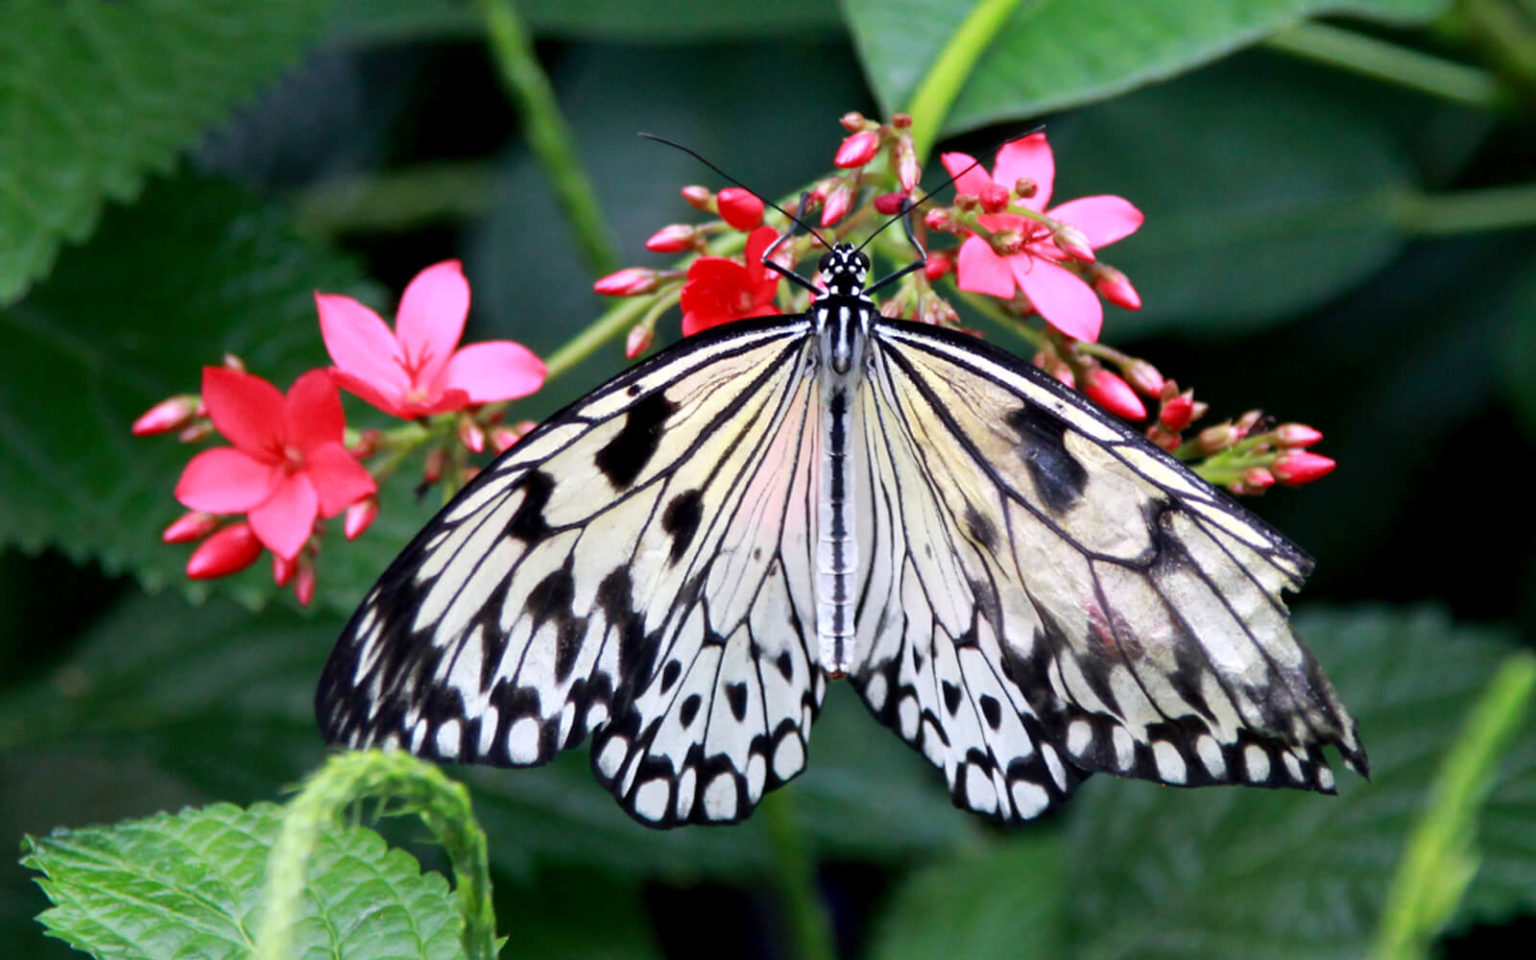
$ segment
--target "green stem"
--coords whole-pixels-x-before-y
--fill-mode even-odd
[[[1536,691],[1536,656],[1524,651],[1508,656],[1470,713],[1462,732],[1448,752],[1430,790],[1427,805],[1409,837],[1391,885],[1370,956],[1375,960],[1409,960],[1428,956],[1431,942],[1453,915],[1477,869],[1476,832],[1479,811],[1492,785],[1495,768],[1509,741],[1514,737]]]
[[[546,359],[547,379],[553,379],[571,370],[605,343],[621,335],[644,315],[654,301],[652,296],[625,298],[559,348]]]
[[[1476,233],[1500,229],[1526,228],[1536,224],[1536,184],[1524,184],[1428,195],[1409,192],[1398,198],[1394,212],[1396,223],[1409,232],[1427,236]]]
[[[1475,44],[1480,45],[1494,66],[1504,78],[1519,85],[1528,98],[1536,89],[1536,10],[1527,2],[1525,11],[1503,0],[1461,0],[1455,8]]]
[[[920,164],[925,161],[951,107],[976,64],[1017,7],[1019,0],[980,0],[951,36],[913,94],[907,110],[914,120],[911,130],[916,156]]]
[[[766,797],[760,808],[760,814],[765,820],[771,846],[776,856],[779,885],[794,945],[791,954],[801,960],[835,960],[836,950],[830,918],[821,900],[817,886],[814,861],[806,849],[803,836],[794,821],[791,794],[780,789]]]
[[[308,880],[308,864],[323,833],[335,825],[344,810],[361,799],[384,798],[398,802],[390,814],[417,813],[448,855],[454,873],[457,899],[463,920],[462,943],[468,960],[495,960],[497,948],[485,834],[473,817],[468,791],[432,765],[400,751],[367,750],[334,754],[307,782],[287,807],[277,839],[270,852],[254,951],[255,960],[287,960],[291,956],[292,932]]]
[[[1493,75],[1480,69],[1449,61],[1341,28],[1314,22],[1303,22],[1267,37],[1265,44],[1285,53],[1402,86],[1481,110],[1503,109],[1509,105],[1509,97]]]
[[[612,239],[613,235],[597,203],[591,182],[579,160],[571,137],[551,87],[536,58],[531,43],[510,0],[481,0],[480,4],[487,24],[491,48],[507,89],[521,111],[528,143],[546,172],[594,277],[617,270],[618,258]]]

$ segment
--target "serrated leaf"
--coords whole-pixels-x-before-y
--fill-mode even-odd
[[[1294,792],[1224,789],[1189,791],[1105,777],[1085,785],[1069,820],[1066,844],[1075,852],[1067,879],[1069,933],[1083,957],[1356,957],[1364,953],[1403,844],[1446,749],[1459,732],[1467,711],[1510,648],[1508,634],[1456,627],[1434,612],[1403,614],[1357,611],[1299,616],[1297,624],[1357,719],[1372,760],[1371,782],[1344,775],[1338,799]],[[1501,877],[1504,894],[1513,880],[1536,885],[1529,818],[1517,824],[1510,814],[1530,818],[1536,778],[1530,757],[1511,756],[1504,764],[1479,837],[1484,867]],[[1499,896],[1488,884],[1475,884],[1463,908],[1466,916],[1481,916]],[[1536,724],[1527,719],[1525,743],[1536,737]]]
[[[89,634],[74,657],[43,683],[0,697],[0,749],[92,744],[124,756],[147,757],[200,792],[186,798],[270,796],[320,761],[324,750],[312,715],[315,684],[343,621],[331,616],[306,617],[276,605],[255,616],[226,601],[192,608],[172,595],[131,600]],[[738,827],[657,832],[634,823],[593,779],[585,745],[544,768],[513,770],[455,766],[450,773],[476,788],[475,808],[490,838],[496,868],[526,877],[542,864],[581,866],[621,876],[742,876],[763,872],[774,862],[760,817]],[[829,703],[812,736],[810,771],[787,789],[796,820],[816,847],[827,854],[877,861],[900,860],[949,845],[976,829],[976,824],[951,808],[939,774],[876,723],[846,690]]]
[[[1195,4],[1179,0],[1141,0],[1133,5],[1114,0],[1025,0],[976,65],[943,125],[946,132],[957,132],[1004,120],[1019,120],[1101,99],[1175,75],[1247,45],[1279,28],[1320,12],[1396,23],[1424,22],[1445,12],[1447,0],[1229,0]],[[846,0],[844,8],[869,80],[887,113],[904,108],[943,47],[974,5],[956,0]]]
[[[201,366],[218,363],[224,351],[239,354],[255,372],[286,388],[303,370],[328,364],[313,306],[313,291],[363,293],[357,270],[333,253],[294,234],[282,212],[225,183],[185,177],[152,185],[138,205],[112,210],[89,245],[66,253],[50,281],[0,315],[7,346],[0,354],[0,542],[32,550],[55,545],[79,562],[98,559],[108,572],[130,572],[152,591],[174,582],[204,597],[182,574],[189,548],[164,545],[159,532],[183,511],[171,495],[180,472],[195,451],[170,436],[133,438],[128,427],[138,415],[165,396],[199,390]],[[321,568],[319,602],[349,609],[418,524],[412,510],[398,527],[393,510],[358,544],[334,552],[353,557],[372,548],[371,560]],[[269,565],[218,585],[250,604],[272,594]]]
[[[38,882],[55,905],[38,918],[52,934],[99,958],[249,957],[268,853],[280,827],[282,808],[262,803],[248,809],[217,804],[103,827],[63,830],[25,841],[23,864],[44,874]],[[390,849],[372,829],[341,824],[320,838],[303,897],[303,913],[294,929],[295,957],[451,958],[463,955],[459,940],[460,917],[445,879],[436,873],[423,874],[415,860],[402,851]]]
[[[902,883],[885,905],[876,925],[869,955],[876,960],[926,960],[933,957],[1000,958],[1057,958],[1066,954],[1061,928],[1064,903],[1071,895],[1063,874],[1068,853],[1058,832],[1044,827],[1032,827],[1011,838],[961,852],[957,857],[914,873]]]
[[[255,4],[239,0],[144,0],[130,4],[77,0],[6,0],[0,37],[0,126],[7,143],[0,151],[0,304],[11,302],[48,270],[61,243],[88,237],[106,200],[131,201],[151,173],[168,171],[180,151],[195,141],[206,126],[225,117],[234,105],[271,83],[318,35],[327,3],[322,0],[274,0]]]

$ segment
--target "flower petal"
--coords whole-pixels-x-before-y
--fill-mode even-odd
[[[232,447],[219,447],[199,452],[185,467],[175,490],[176,499],[188,508],[214,513],[238,513],[247,511],[265,502],[274,492],[282,477],[280,468]]]
[[[1034,196],[1019,201],[1023,206],[1036,211],[1044,210],[1048,204],[1053,189],[1054,175],[1054,157],[1045,135],[1042,131],[1004,144],[998,151],[993,176],[995,182],[1012,190],[1019,179],[1027,178],[1035,182],[1036,188]]]
[[[305,454],[320,444],[341,442],[346,426],[339,394],[328,370],[312,370],[297,379],[285,397],[285,413],[288,442]]]
[[[375,391],[390,397],[401,397],[408,391],[410,383],[401,361],[401,349],[395,335],[375,312],[352,298],[316,293],[316,300],[323,340],[333,361],[339,369],[372,385]]]
[[[983,187],[992,182],[984,167],[978,164],[972,156],[958,152],[941,154],[941,161],[951,176],[955,176],[954,189],[957,195],[977,196]]]
[[[1134,233],[1144,221],[1143,213],[1128,201],[1118,196],[1102,195],[1072,200],[1048,211],[1049,216],[1078,228],[1088,239],[1093,248],[1105,246]]]
[[[328,518],[336,516],[358,501],[376,492],[376,484],[369,471],[337,442],[318,446],[306,455],[306,472],[318,497],[318,508],[321,514]]]
[[[980,237],[972,236],[962,244],[956,263],[957,283],[962,290],[1004,298],[1012,297],[1016,289],[1015,279],[1009,265],[1009,260],[1018,258],[1003,258],[994,251],[988,242]]]
[[[1034,307],[1047,322],[1066,335],[1085,341],[1096,341],[1102,325],[1103,313],[1102,304],[1087,283],[1071,271],[1047,260],[1026,256],[1009,258],[1015,277]]]
[[[330,372],[335,384],[390,415],[403,419],[411,419],[416,415],[403,400],[403,395],[394,393],[386,394],[380,391],[371,383],[339,368],[331,367]]]
[[[249,512],[249,521],[257,536],[268,549],[287,560],[294,560],[311,534],[318,509],[318,498],[315,488],[306,474],[301,472],[287,476],[279,485],[273,496],[259,507]]]
[[[266,379],[225,367],[204,367],[201,392],[209,415],[218,431],[238,448],[259,458],[274,462],[280,457],[285,438],[284,405],[282,394]]]
[[[770,298],[776,291],[781,275],[766,265],[763,261],[766,252],[779,238],[779,232],[770,226],[763,226],[755,229],[750,233],[745,245],[744,257],[747,273],[754,290],[754,298],[760,303]]]
[[[431,266],[418,273],[405,290],[398,311],[396,331],[407,369],[415,369],[414,384],[421,386],[432,384],[447,364],[462,336],[470,302],[470,289],[459,261],[449,260]]]
[[[513,399],[529,395],[542,387],[546,372],[545,364],[529,348],[511,341],[490,341],[470,345],[456,352],[449,362],[439,382],[443,389],[462,389],[473,403],[486,403]]]

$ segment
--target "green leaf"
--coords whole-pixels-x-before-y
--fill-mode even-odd
[[[1223,789],[1191,791],[1099,777],[1084,787],[1070,816],[1067,843],[1074,852],[1067,879],[1069,934],[1088,958],[1135,956],[1358,957],[1365,951],[1403,846],[1446,751],[1458,736],[1468,710],[1510,649],[1508,635],[1495,631],[1452,627],[1441,615],[1357,611],[1298,616],[1298,626],[1357,719],[1372,760],[1372,781],[1343,777],[1338,799],[1294,792]],[[1492,795],[1479,841],[1485,869],[1509,884],[1523,880],[1527,905],[1536,879],[1530,819],[1515,825],[1507,813],[1531,815],[1536,773],[1528,758],[1509,757]],[[1475,883],[1464,906],[1465,916],[1481,916],[1495,896]],[[1536,739],[1536,723],[1527,717],[1521,738],[1527,745]]]
[[[1101,251],[1101,258],[1128,274],[1146,306],[1136,313],[1110,308],[1106,323],[1110,339],[1169,331],[1236,336],[1296,315],[1338,296],[1385,265],[1407,242],[1394,217],[1395,201],[1414,189],[1412,166],[1387,110],[1358,82],[1321,83],[1318,69],[1287,63],[1270,54],[1254,54],[1069,115],[1049,130],[1059,169],[1053,204],[1084,195],[1119,194],[1142,208],[1147,220],[1136,234]]]
[[[943,956],[975,958],[1056,958],[1065,955],[1067,943],[1061,937],[1062,908],[1072,895],[1065,878],[1067,852],[1057,831],[1032,826],[1015,837],[964,851],[954,858],[919,871],[906,878],[886,904],[874,930],[870,956],[876,960],[919,960]]]
[[[260,803],[246,810],[225,803],[108,826],[56,831],[47,837],[25,839],[23,864],[44,874],[39,883],[55,905],[39,917],[51,934],[99,958],[248,957],[268,854],[280,826],[282,808]],[[402,851],[389,849],[376,832],[360,826],[339,826],[321,838],[294,932],[295,956],[452,958],[460,955],[458,914],[446,882],[438,873],[423,874],[415,860]]]
[[[1196,4],[1175,0],[1143,0],[1131,6],[1117,0],[1037,0],[1021,3],[975,68],[944,123],[944,131],[957,132],[995,122],[1023,119],[1100,99],[1167,78],[1252,43],[1275,30],[1317,13],[1342,14],[1394,23],[1425,22],[1445,12],[1447,0],[1225,0]],[[951,0],[847,0],[844,6],[868,78],[887,114],[906,107],[922,78],[973,4]]]
[[[110,573],[131,572],[152,591],[174,582],[203,597],[209,588],[190,584],[182,573],[190,548],[162,544],[159,531],[184,510],[172,497],[177,478],[195,450],[168,436],[133,438],[128,427],[139,414],[168,395],[199,391],[201,366],[218,363],[225,350],[243,357],[250,369],[285,388],[304,370],[328,364],[313,306],[314,290],[362,294],[358,272],[335,254],[292,233],[284,214],[228,184],[187,177],[154,184],[136,206],[112,210],[89,245],[66,253],[50,281],[0,315],[7,348],[0,352],[0,542],[33,550],[56,545],[79,563],[96,558]],[[371,559],[322,567],[320,601],[350,610],[392,554],[419,525],[420,510],[393,510],[357,545],[332,548],[321,562],[369,551]],[[272,594],[270,567],[262,564],[218,586],[253,604]]]
[[[79,0],[6,0],[0,37],[0,125],[11,148],[0,150],[0,305],[14,300],[50,268],[61,243],[88,237],[106,200],[134,199],[150,172],[168,172],[180,150],[194,143],[207,126],[226,117],[234,105],[270,84],[318,35],[326,5],[322,0],[275,0],[253,4],[242,0],[144,0],[130,4]]]

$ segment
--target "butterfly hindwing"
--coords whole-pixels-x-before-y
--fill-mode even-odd
[[[1147,442],[1044,374],[1001,350],[946,330],[897,322],[878,325],[869,384],[883,422],[877,438],[910,462],[892,473],[910,483],[888,521],[925,549],[898,549],[900,610],[908,620],[907,635],[880,634],[855,680],[874,712],[946,769],[957,804],[1007,819],[1034,815],[1068,791],[1078,775],[1056,776],[1058,764],[1188,785],[1232,782],[1332,790],[1333,781],[1319,747],[1333,743],[1353,768],[1366,766],[1352,723],[1312,658],[1291,633],[1280,592],[1298,587],[1312,562],[1289,542]],[[987,702],[1005,697],[1018,723]],[[911,622],[926,609],[934,626]]]
[[[809,477],[805,468],[814,379],[804,374],[812,340],[803,317],[735,326],[662,353],[551,418],[480,474],[397,558],[357,611],[328,663],[317,697],[317,714],[328,739],[353,746],[398,745],[437,760],[519,766],[543,763],[594,731],[593,768],[631,814],[652,825],[730,821],[746,816],[765,790],[796,775],[805,764],[807,727],[819,706],[825,683],[807,648],[800,611],[811,609],[806,571]]]

